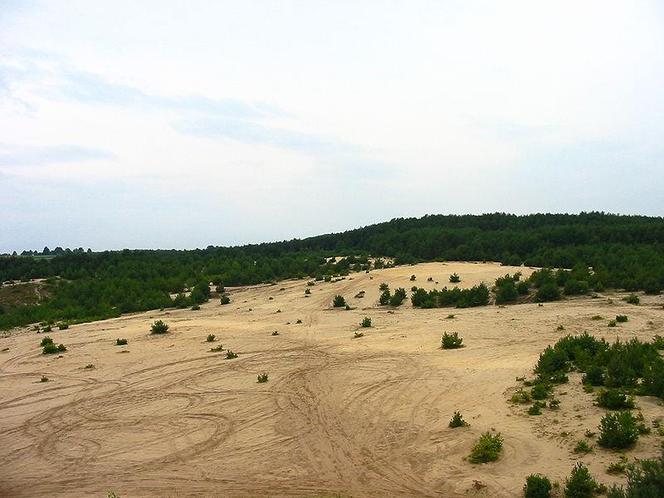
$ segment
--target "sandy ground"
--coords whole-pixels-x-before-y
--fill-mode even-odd
[[[620,455],[597,447],[589,455],[577,456],[571,450],[587,429],[595,431],[604,410],[593,406],[593,395],[582,392],[578,375],[556,390],[562,407],[535,418],[507,401],[518,385],[514,378],[530,375],[539,353],[563,334],[587,331],[612,339],[664,334],[663,298],[646,296],[639,307],[622,303],[618,297],[582,298],[555,303],[464,309],[413,310],[408,302],[392,312],[377,306],[380,282],[411,289],[410,274],[416,274],[418,286],[442,288],[451,272],[460,274],[465,287],[517,270],[492,264],[432,263],[357,274],[336,283],[317,283],[305,299],[306,280],[231,290],[232,303],[222,307],[216,299],[197,310],[150,312],[53,331],[48,335],[69,348],[62,356],[43,356],[38,344],[42,336],[27,330],[0,339],[0,496],[105,496],[110,489],[122,497],[145,496],[495,496],[519,496],[526,475],[539,471],[562,483],[577,459],[588,464],[600,483],[622,482],[604,471]],[[492,429],[504,435],[504,453],[498,462],[474,466],[465,460],[478,435]],[[657,456],[661,438],[653,431],[626,454],[631,458]],[[648,424],[664,415],[663,403],[653,398],[638,398],[638,406]],[[467,347],[452,351],[439,349],[441,333],[458,331]],[[238,353],[238,359],[226,360],[224,353],[212,353],[204,338],[212,332],[220,343]],[[149,336],[149,324],[160,317],[171,326],[170,334]],[[460,410],[471,427],[450,430],[446,425],[455,410]],[[355,310],[330,309],[333,295],[343,294]],[[375,322],[362,339],[352,337],[364,315]],[[630,322],[611,329],[605,324],[617,314],[627,314]],[[269,372],[269,383],[257,384],[257,373]],[[115,346],[115,338],[128,338],[128,346]],[[364,298],[353,298],[361,290],[367,291]],[[590,320],[597,313],[607,320]]]

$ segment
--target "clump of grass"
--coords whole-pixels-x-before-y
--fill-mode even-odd
[[[606,390],[601,390],[597,395],[596,400],[598,406],[612,410],[616,410],[633,409],[635,406],[634,399],[622,392],[616,389],[610,389]]]
[[[608,327],[616,327],[617,325],[617,324],[616,320],[610,320],[608,323]]]
[[[257,376],[257,382],[260,383],[264,383],[268,382],[268,375],[265,371]]]
[[[371,318],[367,317],[365,317],[360,324],[360,326],[364,328],[368,328],[372,326],[372,322]]]
[[[61,330],[66,330],[69,328],[69,324],[66,322],[62,322],[58,324],[58,329]]]
[[[584,434],[586,438],[593,438],[596,434],[595,432],[588,430],[586,430]]]
[[[276,330],[272,332],[271,335],[274,336],[278,336],[279,334],[280,333]]]
[[[169,329],[169,325],[168,325],[161,320],[156,320],[151,326],[151,334],[163,334],[167,333]]]
[[[415,275],[411,275],[410,280],[410,281],[414,281],[416,280],[416,276]]]
[[[446,319],[454,319],[456,317],[455,314],[450,314],[446,316]]]
[[[615,321],[618,323],[624,323],[628,321],[628,316],[626,315],[616,315]]]
[[[546,407],[546,404],[542,402],[538,401],[537,401],[532,404],[527,411],[528,415],[535,416],[541,415],[542,413],[542,408]]]
[[[510,399],[511,402],[517,404],[525,404],[530,403],[532,399],[530,393],[521,389],[519,389],[514,393]]]
[[[222,344],[220,344],[210,349],[210,352],[222,352],[224,349]]]
[[[119,346],[126,345],[128,344],[128,340],[125,338],[117,338],[116,341],[116,345]]]
[[[192,312],[193,311],[197,311],[200,310],[200,305],[196,304],[191,307]]]
[[[457,332],[450,334],[446,332],[442,335],[441,344],[441,349],[455,349],[463,347],[462,342],[463,344],[463,339],[459,337]]]
[[[561,324],[559,325],[558,325],[556,329],[557,331],[561,331],[565,329],[565,327]]]
[[[586,454],[592,452],[592,448],[586,441],[582,440],[579,440],[573,450],[574,453],[579,454]]]
[[[238,357],[238,354],[237,354],[230,350],[228,350],[226,354],[226,359],[234,359]]]
[[[226,305],[230,303],[231,301],[229,296],[225,294],[223,294],[220,299],[220,304],[222,305]]]
[[[607,467],[606,472],[612,475],[625,474],[627,467],[627,458],[624,456],[620,456],[620,460],[617,462],[613,462]]]
[[[542,383],[537,383],[531,390],[531,395],[533,399],[538,400],[543,400],[547,398],[549,394],[550,388],[546,385]]]
[[[354,334],[354,338],[360,338],[364,336],[364,333],[359,331],[355,331]]]
[[[296,324],[301,324],[303,323],[301,319],[297,319],[296,322]]]
[[[209,334],[206,339],[206,342],[214,342],[216,338],[216,335],[214,334]]]
[[[556,410],[559,409],[560,405],[560,401],[557,399],[551,399],[548,404],[550,409]]]
[[[48,344],[53,344],[53,340],[51,337],[47,336],[45,337],[43,337],[40,343],[40,347],[43,347],[47,345]]]
[[[487,432],[482,435],[472,449],[468,460],[472,463],[486,463],[496,461],[499,457],[502,451],[503,439],[500,434],[493,435]]]
[[[40,380],[40,382],[44,383],[49,381],[48,377],[44,376],[42,376]]]
[[[364,298],[365,294],[365,291],[361,290],[363,291],[358,292],[354,297],[359,299],[360,298]]]
[[[603,317],[600,315],[594,315],[591,319],[596,321],[603,320]]]
[[[633,294],[630,294],[630,296],[624,298],[624,302],[625,301],[630,304],[638,305],[640,303],[640,299],[637,295]]]
[[[86,364],[88,365],[84,366],[84,369],[94,369],[94,364]]]
[[[450,428],[456,428],[460,427],[469,426],[469,425],[463,418],[459,411],[455,411],[448,425],[449,425]]]
[[[311,291],[308,287],[307,290],[306,288],[304,294],[308,296],[309,295],[311,295]]]

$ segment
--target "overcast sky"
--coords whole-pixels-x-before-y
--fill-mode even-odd
[[[34,1],[0,0],[0,252],[60,246],[101,248],[189,248],[284,239],[342,230],[396,217],[441,213],[604,211],[663,215],[664,205],[664,2],[624,1],[314,1]]]

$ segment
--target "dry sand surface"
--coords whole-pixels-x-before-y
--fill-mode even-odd
[[[571,450],[587,429],[595,431],[604,410],[593,406],[593,395],[582,392],[579,376],[572,373],[569,384],[556,388],[561,407],[537,417],[525,415],[525,408],[507,403],[518,384],[514,378],[529,375],[541,351],[564,334],[588,331],[599,336],[649,339],[656,333],[664,334],[662,297],[644,297],[637,307],[606,295],[549,303],[463,309],[413,310],[409,302],[392,311],[377,306],[380,282],[410,290],[410,274],[417,275],[417,286],[442,288],[453,271],[466,287],[520,269],[526,276],[532,270],[471,263],[430,263],[350,275],[344,281],[316,284],[305,299],[306,280],[231,290],[231,304],[222,307],[216,299],[196,310],[149,312],[54,331],[48,335],[69,349],[61,356],[42,356],[37,333],[20,330],[0,339],[0,380],[0,496],[105,496],[110,489],[122,497],[151,496],[518,496],[526,475],[539,471],[562,483],[577,460],[587,463],[600,483],[622,482],[604,471],[620,454],[598,449],[582,457]],[[504,451],[498,462],[474,466],[465,460],[480,433],[493,430],[503,433]],[[661,438],[653,431],[626,454],[631,458],[657,456]],[[664,414],[662,403],[655,398],[638,398],[638,407],[648,423]],[[439,349],[442,332],[458,331],[467,347],[453,351]],[[151,336],[148,329],[154,319],[163,319],[172,327],[167,335]],[[451,429],[446,425],[455,410],[460,410],[471,427]],[[374,324],[361,339],[352,336],[363,316],[371,317]],[[354,310],[330,309],[334,294],[343,294]],[[240,354],[231,361],[209,349],[218,343]],[[629,322],[609,329],[606,322],[617,314],[628,314]],[[269,383],[257,384],[257,373],[269,372]],[[128,338],[128,346],[115,346],[115,338]],[[218,337],[214,344],[204,342],[210,332]],[[361,290],[367,291],[364,298],[353,298]]]

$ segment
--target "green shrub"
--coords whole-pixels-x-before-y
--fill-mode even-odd
[[[591,365],[586,371],[582,379],[582,383],[594,386],[600,386],[604,385],[605,380],[605,376],[604,369],[597,365]]]
[[[457,283],[461,282],[460,276],[456,273],[454,273],[449,276],[449,282],[452,283]]]
[[[631,295],[623,299],[627,302],[627,303],[637,305],[640,303],[640,299],[637,295],[633,294],[631,294]]]
[[[459,337],[457,332],[450,334],[446,332],[442,335],[441,344],[442,349],[454,349],[463,347],[462,343],[463,339]]]
[[[222,305],[226,305],[230,303],[230,298],[228,295],[224,294],[223,294],[220,299],[220,304]]]
[[[401,305],[406,298],[407,296],[406,292],[404,288],[397,288],[392,296],[389,300],[389,304],[396,307]]]
[[[301,324],[303,323],[301,319],[297,319],[296,322],[296,324]]]
[[[364,333],[359,331],[355,331],[354,334],[354,338],[360,338],[364,336]]]
[[[238,357],[238,354],[237,354],[230,350],[228,350],[226,354],[226,359],[234,359]]]
[[[200,310],[200,305],[196,304],[191,307],[192,312],[193,311],[197,311]]]
[[[466,426],[470,425],[466,422],[465,422],[460,412],[456,411],[455,411],[448,425],[449,425],[450,428],[454,428]]]
[[[625,315],[616,315],[615,321],[619,323],[623,323],[628,321],[628,317]]]
[[[94,364],[88,364],[83,367],[85,369],[94,369]]]
[[[224,349],[222,344],[220,344],[216,346],[211,348],[210,351],[211,352],[222,352]]]
[[[339,295],[335,295],[333,299],[333,307],[343,307],[347,306],[346,302],[343,296]]]
[[[606,414],[601,420],[599,428],[600,432],[598,443],[601,447],[616,449],[621,449],[630,447],[635,444],[639,436],[636,419],[630,412],[625,411]]]
[[[658,350],[664,350],[664,337],[663,337],[659,335],[655,335],[652,340],[653,346]]]
[[[117,338],[116,341],[116,345],[118,346],[127,345],[128,343],[127,339],[123,338]]]
[[[485,463],[495,461],[498,459],[501,453],[503,444],[503,439],[500,434],[493,435],[486,431],[479,439],[472,449],[468,460],[472,463]]]
[[[590,318],[595,321],[602,320],[603,320],[603,317],[599,315],[594,315],[594,316]]]
[[[260,383],[266,383],[268,380],[268,375],[265,371],[257,376],[257,382]]]
[[[546,385],[541,383],[537,383],[531,390],[531,395],[533,399],[538,400],[542,400],[547,398],[549,394],[550,388]]]
[[[51,343],[48,343],[43,347],[42,354],[46,355],[50,354],[54,354],[67,351],[67,348],[62,344],[57,345],[57,347],[53,342],[49,342]]]
[[[612,410],[634,409],[635,405],[633,398],[618,390],[614,389],[609,389],[607,390],[603,390],[598,393],[596,399],[598,406]]]
[[[550,498],[552,489],[552,484],[548,478],[539,474],[531,474],[526,478],[526,482],[523,489],[525,498]]]
[[[216,337],[216,335],[214,334],[209,334],[206,339],[206,342],[214,342]]]
[[[608,327],[616,327],[617,325],[617,321],[615,320],[610,320],[608,323]]]
[[[278,336],[279,334],[280,333],[276,330],[272,332],[271,335],[274,336]]]
[[[570,476],[566,481],[566,485],[564,491],[565,498],[592,498],[598,487],[597,483],[591,475],[587,467],[578,462],[572,470]]]
[[[535,295],[535,300],[539,302],[555,301],[560,299],[560,292],[558,286],[553,282],[548,282],[539,287]]]
[[[387,283],[381,283],[379,286],[379,290],[382,291],[390,290],[389,289],[389,287]]]
[[[528,415],[535,416],[541,415],[542,411],[542,408],[545,408],[546,404],[540,401],[535,401],[529,408],[527,411]]]
[[[364,328],[368,328],[372,326],[372,322],[371,318],[367,317],[365,317],[360,324],[360,326]]]
[[[585,441],[580,439],[574,448],[573,452],[579,454],[586,454],[592,452],[592,447]]]
[[[49,325],[45,326],[42,330],[42,332],[47,333],[52,331],[52,327]]]
[[[60,330],[67,330],[69,328],[69,324],[66,322],[62,322],[58,324],[59,331]]]
[[[560,406],[560,401],[557,399],[551,399],[549,402],[549,408],[555,410],[559,408]]]
[[[615,475],[620,474],[624,474],[626,470],[627,466],[625,460],[620,460],[622,461],[612,463],[607,467],[606,472],[609,474]]]
[[[659,498],[664,496],[664,451],[659,458],[639,460],[634,465],[624,466],[627,474],[627,484],[626,488],[619,488],[614,486],[608,493],[608,498]]]
[[[40,380],[40,382],[45,383],[43,382],[48,382],[49,380],[46,376],[42,376]]]
[[[43,337],[40,343],[40,347],[43,347],[47,345],[48,344],[53,344],[53,339],[47,336],[45,337]]]
[[[526,404],[530,402],[531,400],[531,396],[529,392],[522,390],[524,389],[519,389],[512,395],[511,400],[512,403],[521,404]]]
[[[414,281],[416,280],[416,276],[415,275],[411,275],[410,280],[410,281]]]
[[[304,294],[307,295],[311,295],[311,291],[308,287],[306,290],[305,288]]]
[[[389,289],[383,290],[379,297],[379,304],[382,305],[388,305],[390,301],[391,297],[391,295]]]
[[[168,332],[169,326],[161,320],[156,320],[151,326],[151,333],[154,334],[164,334]]]

